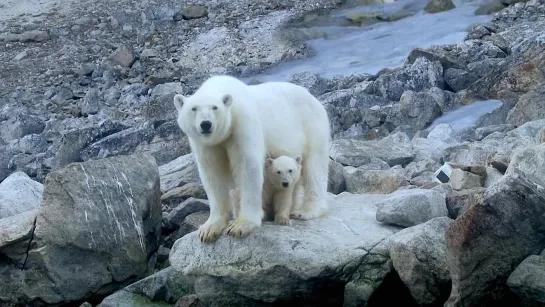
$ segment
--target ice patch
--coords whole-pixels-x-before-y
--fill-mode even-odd
[[[477,101],[471,104],[463,106],[453,111],[446,113],[434,120],[427,130],[430,131],[437,125],[443,123],[448,124],[452,127],[454,131],[461,131],[472,127],[477,124],[477,123],[482,116],[499,108],[503,105],[503,102],[499,100],[485,100],[483,101]]]

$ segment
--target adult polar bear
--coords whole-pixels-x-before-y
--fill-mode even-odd
[[[199,227],[200,238],[202,242],[214,242],[225,228],[228,235],[235,237],[244,236],[261,225],[262,199],[265,160],[267,156],[303,156],[302,176],[299,182],[304,188],[303,204],[290,215],[294,218],[306,220],[316,218],[326,213],[329,206],[326,201],[329,157],[330,125],[325,108],[306,88],[287,82],[269,82],[256,85],[248,85],[233,77],[219,75],[208,78],[194,94],[188,97],[178,94],[174,96],[174,104],[178,113],[177,122],[181,129],[188,137],[189,143],[196,160],[201,179],[208,196],[210,208],[209,220]],[[229,192],[234,186],[240,189],[241,205],[238,217],[229,224],[230,209]]]

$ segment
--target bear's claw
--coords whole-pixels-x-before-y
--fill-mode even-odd
[[[199,237],[201,242],[206,243],[211,243],[217,240],[225,228],[226,227],[226,223],[222,221],[221,222],[211,223],[207,222],[199,227]]]
[[[243,237],[249,234],[251,231],[259,226],[255,223],[245,219],[237,218],[229,223],[226,230],[226,234],[232,237],[238,238],[239,237]]]

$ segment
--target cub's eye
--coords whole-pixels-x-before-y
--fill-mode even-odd
[[[217,110],[219,108],[217,106],[213,106],[212,108],[213,110]]]
[[[279,171],[277,171],[277,174],[281,174],[281,172]]]
[[[291,173],[292,173],[292,170],[290,168],[288,172]]]
[[[197,111],[197,107],[194,107],[190,110],[194,111]]]

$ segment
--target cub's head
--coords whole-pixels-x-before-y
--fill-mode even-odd
[[[174,96],[174,104],[178,112],[177,121],[180,128],[188,137],[201,144],[208,145],[215,145],[221,143],[229,136],[231,128],[231,115],[230,108],[234,98],[229,94],[205,94],[198,91],[193,95],[188,97],[178,94]]]
[[[294,158],[286,156],[281,156],[275,159],[269,158],[266,161],[266,174],[267,180],[273,184],[277,189],[283,188],[287,188],[291,187],[299,181],[301,173],[302,165],[302,157],[298,156]]]

